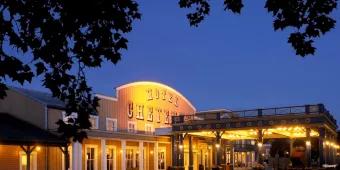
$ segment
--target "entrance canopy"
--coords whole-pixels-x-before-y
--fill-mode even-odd
[[[49,132],[29,123],[22,120],[16,118],[6,113],[0,113],[0,144],[5,145],[37,145],[60,146],[64,146],[67,144],[65,140],[61,139],[60,137]]]
[[[258,139],[258,130],[262,130],[263,138],[305,138],[308,130],[308,137],[315,137],[324,136],[326,134],[336,135],[336,130],[337,128],[336,121],[330,113],[326,110],[322,104],[316,105],[309,105],[259,109],[236,111],[223,110],[219,112],[215,111],[198,113],[191,115],[172,116],[172,133],[186,133],[199,136],[211,137],[215,137],[214,131],[222,131],[224,132],[221,138],[233,140],[234,139]],[[324,129],[326,131],[320,131],[320,128]]]

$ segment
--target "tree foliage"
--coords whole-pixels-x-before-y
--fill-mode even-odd
[[[88,68],[100,67],[103,61],[108,61],[115,64],[120,60],[122,50],[127,49],[127,43],[126,34],[132,30],[133,22],[141,18],[137,3],[133,0],[0,0],[0,98],[5,97],[7,88],[4,83],[6,79],[23,84],[31,81],[33,77],[41,76],[43,80],[43,86],[51,90],[52,94],[66,103],[66,112],[69,116],[73,112],[79,113],[77,119],[70,119],[67,124],[58,120],[59,130],[65,138],[72,138],[76,141],[81,141],[86,135],[84,129],[89,129],[91,125],[89,121],[89,114],[95,114],[98,101],[93,95],[91,87],[87,86],[85,71]],[[290,28],[294,29],[288,40],[295,50],[297,55],[304,56],[310,54],[314,54],[315,48],[313,44],[314,39],[324,34],[334,27],[335,20],[330,17],[330,13],[335,9],[337,4],[336,0],[267,0],[264,7],[275,17],[273,26],[276,31]],[[210,12],[210,0],[179,0],[179,8],[193,8],[193,12],[189,13],[187,17],[191,26],[198,26]],[[224,10],[239,14],[244,6],[242,0],[224,0]],[[12,54],[5,51],[4,46],[7,42],[17,53]],[[33,57],[27,62],[21,58],[28,55]]]
[[[287,29],[293,31],[288,38],[288,43],[290,43],[294,49],[297,55],[303,56],[314,54],[316,49],[313,45],[314,39],[323,35],[331,30],[335,25],[335,20],[330,15],[333,10],[337,7],[337,0],[266,0],[264,7],[271,13],[274,19],[273,23],[274,31]],[[210,7],[209,0],[179,0],[179,4],[181,8],[194,8],[194,11],[188,14],[187,17],[191,26],[197,26],[210,13]],[[243,4],[242,0],[224,0],[224,10],[233,12],[234,13],[240,13],[244,5]]]
[[[121,57],[121,51],[127,48],[127,40],[124,35],[132,30],[132,22],[141,17],[138,8],[138,4],[131,0],[20,0],[0,0],[0,43],[2,46],[6,40],[11,46],[19,52],[14,56],[7,54],[3,48],[0,51],[0,97],[4,97],[6,87],[3,79],[8,78],[21,84],[26,81],[30,82],[33,77],[43,75],[43,85],[52,91],[54,96],[60,99],[66,103],[66,111],[68,115],[74,112],[78,113],[78,118],[74,119],[70,119],[68,124],[58,120],[59,130],[67,138],[73,137],[74,140],[80,141],[87,135],[83,130],[91,127],[89,120],[89,114],[95,114],[98,103],[96,98],[92,94],[91,88],[87,85],[84,70],[87,68],[100,67],[103,61],[107,60],[115,64]],[[30,63],[23,63],[20,59],[24,53],[29,53],[33,56]]]

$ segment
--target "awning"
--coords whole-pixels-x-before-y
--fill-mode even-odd
[[[34,125],[27,122],[14,117],[12,115],[5,113],[0,113],[0,145],[37,145],[60,146],[64,146],[68,143],[66,141],[62,139],[58,136],[46,130],[40,128]]]

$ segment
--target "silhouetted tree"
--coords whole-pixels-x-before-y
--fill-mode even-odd
[[[7,78],[18,83],[30,82],[34,76],[43,76],[43,86],[51,90],[52,94],[66,103],[66,113],[78,112],[78,118],[69,120],[69,124],[59,121],[59,132],[63,133],[64,137],[79,141],[86,137],[84,130],[90,128],[89,114],[95,113],[98,102],[92,93],[91,87],[87,85],[84,70],[88,68],[100,67],[104,59],[115,64],[121,59],[121,51],[127,48],[127,40],[124,35],[132,31],[132,22],[141,18],[138,8],[138,4],[133,0],[0,0],[0,98],[6,97],[4,80]],[[314,53],[315,49],[312,45],[313,39],[324,34],[334,27],[335,21],[330,17],[330,13],[336,8],[336,0],[266,0],[265,8],[274,16],[274,30],[290,28],[297,29],[290,36],[288,42],[292,44],[297,54],[303,56]],[[209,0],[179,0],[179,7],[184,8],[194,8],[194,12],[187,14],[191,26],[197,26],[209,13],[210,9]],[[224,8],[235,13],[240,13],[243,6],[242,0],[224,0]],[[11,53],[4,49],[6,43],[17,52]],[[33,57],[28,62],[24,62],[24,55]]]

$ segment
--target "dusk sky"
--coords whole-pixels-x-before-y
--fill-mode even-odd
[[[223,1],[209,1],[214,3],[210,14],[198,28],[190,27],[185,15],[189,11],[179,8],[177,1],[161,0],[139,1],[143,20],[135,22],[133,31],[128,35],[129,43],[129,48],[124,54],[122,60],[116,65],[106,63],[102,68],[88,71],[88,79],[95,92],[113,96],[115,87],[131,82],[143,80],[160,82],[168,85],[176,89],[189,99],[198,110],[218,109],[223,108],[235,110],[257,108],[324,103],[327,109],[340,121],[340,31],[338,27],[316,41],[317,51],[315,55],[303,58],[295,55],[295,52],[287,42],[288,32],[274,32],[272,25],[273,17],[263,8],[265,1],[246,1],[241,15],[237,15],[223,11]],[[44,90],[39,80],[35,80],[31,85],[27,84],[23,87],[28,88]],[[334,14],[340,23],[340,14],[337,10]]]

